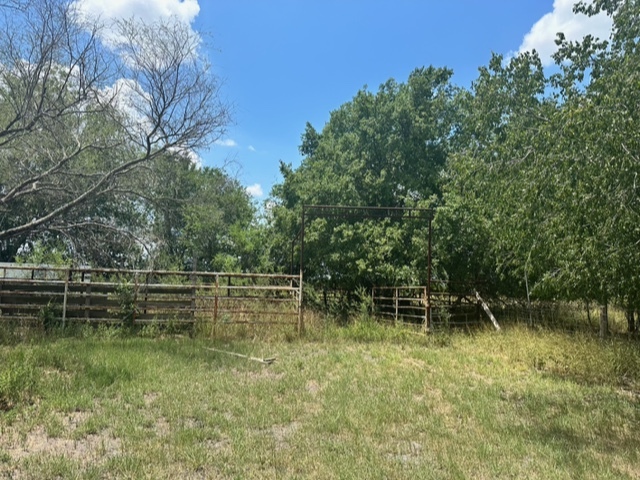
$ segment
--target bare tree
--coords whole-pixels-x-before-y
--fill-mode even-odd
[[[134,199],[142,187],[140,180],[147,170],[145,166],[161,155],[194,151],[207,146],[221,136],[230,120],[229,109],[220,99],[218,79],[212,74],[208,63],[200,54],[200,38],[187,26],[173,19],[149,25],[131,19],[106,26],[97,21],[82,18],[68,0],[30,0],[22,2],[0,2],[3,30],[0,34],[0,251],[8,240],[40,234],[45,231],[69,232],[82,227],[118,228],[109,216],[93,215],[91,206],[120,198]]]

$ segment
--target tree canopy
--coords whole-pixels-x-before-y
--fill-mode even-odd
[[[82,18],[68,0],[35,0],[0,5],[0,182],[0,250],[5,258],[12,257],[25,242],[55,238],[66,243],[78,253],[87,252],[96,234],[105,240],[118,235],[144,241],[144,212],[142,206],[151,165],[158,158],[176,154],[189,155],[208,145],[221,135],[229,121],[229,108],[220,100],[218,79],[211,73],[208,63],[200,52],[201,39],[186,26],[175,19],[148,24],[133,19],[106,25],[95,19]]]
[[[574,10],[591,15],[604,11],[613,17],[613,31],[610,39],[596,39],[589,36],[580,42],[568,42],[562,33],[558,33],[557,72],[546,76],[535,53],[519,55],[508,62],[496,55],[480,73],[470,92],[465,95],[460,149],[450,156],[444,188],[444,208],[439,211],[439,222],[451,231],[472,232],[456,240],[449,233],[441,251],[454,269],[457,262],[451,251],[472,252],[480,263],[471,269],[496,272],[495,291],[514,294],[529,287],[532,294],[541,298],[594,300],[602,304],[616,302],[628,308],[637,308],[640,267],[637,248],[640,237],[637,180],[640,156],[638,107],[640,103],[639,62],[637,19],[640,15],[640,4],[635,1],[597,1],[589,4],[579,3]],[[448,242],[458,246],[448,250]]]
[[[429,206],[439,197],[440,187],[438,179],[446,160],[455,124],[453,101],[456,90],[450,82],[452,72],[447,69],[429,67],[414,70],[405,84],[390,79],[374,93],[365,88],[357,93],[353,99],[331,113],[330,119],[320,133],[308,123],[302,136],[300,150],[304,157],[301,166],[294,170],[290,165],[280,164],[284,182],[273,189],[272,227],[278,234],[276,249],[282,259],[289,258],[288,250],[300,227],[301,205],[318,204],[365,206],[408,207]],[[306,240],[309,244],[306,268],[310,277],[337,288],[351,288],[360,283],[369,285],[422,278],[426,272],[426,263],[412,259],[413,254],[424,253],[426,223],[368,220],[349,222],[317,218],[307,226]]]
[[[617,302],[637,309],[640,274],[638,204],[640,145],[640,61],[639,34],[640,2],[633,0],[599,0],[576,3],[575,12],[592,15],[604,12],[613,18],[613,30],[610,39],[587,38],[572,43],[559,31],[555,70],[544,69],[537,52],[525,52],[508,59],[494,55],[468,90],[450,84],[451,71],[432,67],[415,70],[404,84],[389,79],[375,94],[365,89],[330,115],[330,120],[320,132],[307,123],[299,151],[305,156],[298,169],[282,163],[283,182],[273,189],[273,226],[289,242],[298,231],[301,204],[324,204],[406,206],[438,206],[434,227],[436,278],[479,283],[495,294],[518,295],[530,294],[541,298]],[[308,228],[309,278],[333,279],[348,276],[347,285],[425,280],[418,266],[424,253],[414,228],[385,222],[335,222],[316,219]]]

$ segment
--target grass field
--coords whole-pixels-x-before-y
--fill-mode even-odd
[[[440,333],[426,338],[367,322],[357,322],[349,327],[312,327],[304,339],[214,341],[181,337],[147,338],[121,335],[117,330],[101,329],[83,336],[43,338],[0,347],[0,478],[316,478],[320,479],[561,478],[640,478],[640,344],[622,338],[603,342],[584,334],[573,335],[515,327],[502,332]],[[207,350],[206,346],[262,357],[278,357],[270,366]]]

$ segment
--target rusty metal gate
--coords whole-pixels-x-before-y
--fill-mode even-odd
[[[482,322],[482,310],[486,311],[487,315],[494,325],[497,326],[495,319],[482,299],[474,288],[461,289],[459,285],[452,289],[441,285],[440,288],[429,290],[427,286],[405,286],[373,287],[372,292],[372,304],[376,315],[383,319],[398,324],[420,326],[425,332],[434,327],[446,325],[455,326],[466,326]]]

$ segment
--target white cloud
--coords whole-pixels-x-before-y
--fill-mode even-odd
[[[92,24],[97,21],[105,27],[98,33],[108,47],[116,47],[123,38],[116,23],[120,20],[131,20],[148,24],[159,22],[176,21],[190,26],[200,11],[198,0],[74,0],[72,6],[76,11],[81,19],[85,20]],[[190,34],[199,39],[198,34],[190,27]]]
[[[257,183],[250,186],[246,187],[246,190],[249,195],[256,198],[262,197],[264,194],[263,190],[260,184]]]
[[[128,79],[120,78],[111,86],[105,87],[100,93],[102,102],[109,102],[121,112],[125,114],[128,129],[131,134],[138,135],[143,138],[151,125],[147,116],[149,98],[148,95],[136,81]]]
[[[75,0],[74,5],[83,16],[91,18],[98,17],[107,20],[135,18],[143,20],[147,22],[170,18],[176,18],[186,23],[191,23],[199,13],[200,7],[197,0]]]
[[[170,149],[170,150],[189,159],[196,168],[201,169],[203,165],[203,160],[198,154],[198,153],[192,150],[183,149],[175,148]]]
[[[568,40],[581,40],[585,35],[590,34],[605,40],[610,35],[612,24],[611,18],[601,13],[593,18],[580,14],[574,14],[572,9],[576,0],[554,0],[552,12],[546,14],[535,23],[531,29],[524,37],[518,52],[530,51],[534,49],[539,53],[543,65],[547,66],[553,63],[551,56],[557,49],[555,42],[557,32],[563,32]]]
[[[256,150],[254,146],[250,145],[248,146],[248,150],[252,152],[256,152]]]
[[[235,147],[238,145],[236,141],[232,139],[225,139],[223,140],[216,140],[215,143],[216,145],[224,147]]]

